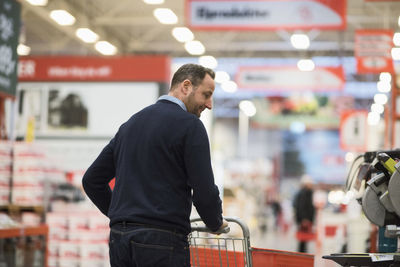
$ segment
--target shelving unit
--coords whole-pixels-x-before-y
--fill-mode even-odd
[[[0,229],[0,245],[1,249],[0,254],[0,261],[7,263],[7,266],[33,266],[31,267],[42,266],[47,267],[48,251],[47,247],[49,227],[45,224],[34,227],[13,227]],[[43,255],[38,258],[38,255],[34,253],[39,251]],[[31,238],[30,243],[27,239]]]

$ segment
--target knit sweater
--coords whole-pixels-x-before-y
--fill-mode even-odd
[[[122,221],[127,221],[176,230],[186,234],[190,232],[190,217],[192,201],[202,219],[211,230],[216,230],[222,225],[222,207],[218,189],[215,184],[211,165],[209,143],[207,134],[203,124],[195,115],[185,111],[178,105],[167,100],[159,100],[154,104],[145,108],[131,117],[128,121],[122,124],[114,138],[106,145],[100,154],[85,173],[82,181],[85,192],[100,211],[109,217],[110,225]],[[115,186],[112,192],[107,184],[115,176]]]

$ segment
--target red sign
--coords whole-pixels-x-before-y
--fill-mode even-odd
[[[367,132],[368,134],[367,125],[367,118],[368,112],[365,110],[349,110],[342,113],[340,123],[340,145],[343,150],[359,152],[363,152],[366,151],[367,145]]]
[[[32,57],[20,57],[18,67],[18,77],[20,82],[23,81],[141,81],[166,82],[170,82],[170,58],[166,56],[137,56],[115,57],[95,57],[73,56],[34,56]]]
[[[245,1],[241,0],[186,0],[186,15],[189,27],[197,29],[206,30],[269,30],[286,29],[290,30],[301,29],[317,29],[342,30],[346,28],[346,14],[347,0],[249,0]]]
[[[357,73],[361,74],[374,73],[388,72],[392,73],[394,71],[393,64],[393,60],[391,54],[391,50],[393,47],[393,32],[390,30],[357,30],[355,37],[355,53],[357,68]]]

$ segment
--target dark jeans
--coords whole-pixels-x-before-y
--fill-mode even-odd
[[[188,243],[187,236],[167,230],[149,227],[129,224],[116,224],[111,227],[109,244],[110,262],[112,267],[150,267],[154,266],[161,267],[190,267],[190,253]]]

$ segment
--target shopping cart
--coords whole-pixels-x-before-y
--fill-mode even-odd
[[[230,223],[228,227],[217,234],[211,232],[202,222],[200,218],[191,219],[192,231],[189,236],[191,263],[191,267],[223,267],[227,266],[248,267],[252,267],[252,261],[250,243],[250,233],[248,227],[240,219],[234,218],[223,218]]]
[[[227,217],[223,218],[231,224],[217,235],[209,230],[202,222],[200,218],[191,219],[192,227],[192,231],[189,236],[191,263],[191,267],[224,267],[228,266],[249,267],[306,267],[314,267],[314,255],[310,254],[269,249],[253,248],[250,245],[250,234],[248,226],[239,219]]]

